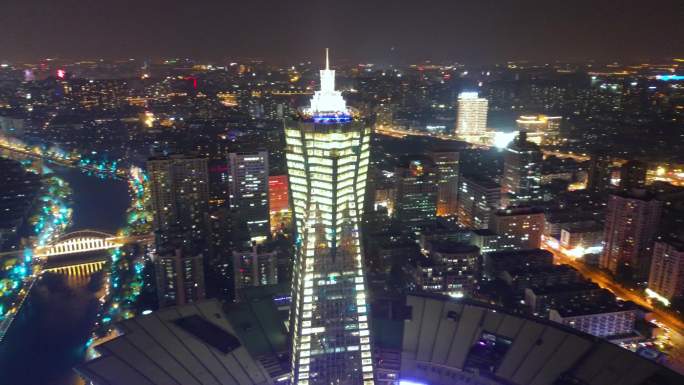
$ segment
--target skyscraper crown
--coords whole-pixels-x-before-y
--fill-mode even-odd
[[[320,74],[321,86],[320,90],[316,91],[311,100],[311,105],[307,112],[316,120],[326,121],[331,120],[339,121],[340,119],[344,120],[349,118],[348,109],[340,91],[335,90],[335,71],[329,68],[329,53],[326,47],[326,64],[325,69],[320,70]]]

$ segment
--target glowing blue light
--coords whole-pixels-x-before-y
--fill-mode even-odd
[[[425,385],[427,384],[408,380],[407,380],[400,380],[399,383],[399,385]]]
[[[349,114],[337,114],[335,115],[314,115],[313,118],[314,123],[325,124],[331,124],[349,122],[353,119]]]
[[[684,80],[684,75],[657,75],[656,78],[657,80],[668,81],[679,81]]]

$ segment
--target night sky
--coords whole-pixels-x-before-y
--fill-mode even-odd
[[[545,61],[586,59],[640,61],[684,56],[684,0],[563,0],[498,0],[463,1],[459,0],[340,0],[336,1],[316,0],[197,0],[193,1],[161,0],[0,0],[0,60],[33,60],[46,57],[58,57],[71,59],[132,57],[153,59],[181,56],[212,60],[246,57],[256,57],[284,63],[311,57],[319,58],[323,47],[329,46],[338,60],[356,62],[405,62],[421,60],[455,60],[467,63],[485,63],[519,60]]]

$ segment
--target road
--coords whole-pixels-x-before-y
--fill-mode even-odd
[[[634,290],[625,288],[614,281],[611,276],[597,268],[587,265],[573,257],[566,255],[563,251],[553,247],[546,243],[542,243],[542,248],[547,250],[554,254],[554,260],[558,263],[569,265],[574,268],[586,278],[596,283],[601,287],[610,291],[618,297],[622,299],[631,301],[651,311],[655,321],[669,331],[667,336],[672,344],[672,350],[668,352],[669,356],[667,361],[670,367],[684,374],[684,321],[670,313],[659,308],[655,308],[647,297],[643,294]]]

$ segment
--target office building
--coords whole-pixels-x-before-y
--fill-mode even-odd
[[[531,208],[523,207],[509,209],[499,210],[494,213],[490,219],[489,229],[502,236],[507,240],[517,245],[521,249],[535,249],[540,247],[541,243],[541,238],[545,221],[543,212]]]
[[[648,295],[668,305],[675,298],[680,298],[684,297],[684,242],[677,239],[667,238],[658,238],[654,244],[647,291]]]
[[[457,212],[458,181],[459,177],[459,153],[453,150],[436,148],[428,154],[436,168],[438,176],[438,187],[436,216],[456,216]]]
[[[505,207],[512,206],[528,205],[542,200],[541,185],[543,155],[539,148],[536,144],[529,142],[525,131],[520,131],[516,139],[504,151],[504,170],[502,182],[502,202]]]
[[[458,97],[457,106],[457,118],[455,134],[467,141],[471,138],[481,137],[486,136],[487,126],[488,103],[487,99],[478,97],[478,92],[461,92]]]
[[[251,241],[262,242],[270,236],[269,199],[268,191],[269,183],[268,177],[269,171],[267,151],[258,151],[256,152],[228,153],[228,169],[229,203],[231,209],[238,220],[245,221]]]
[[[612,273],[626,279],[634,279],[638,281],[648,281],[653,241],[659,227],[662,209],[662,203],[645,192],[635,193],[617,193],[609,196],[606,214],[603,239],[603,251],[599,263],[601,268],[608,270]]]
[[[476,229],[484,229],[488,227],[491,213],[500,208],[501,202],[501,187],[492,180],[482,176],[474,174],[462,175],[459,180],[457,211],[459,223],[464,226]]]
[[[340,92],[335,90],[335,70],[330,70],[326,56],[326,68],[320,71],[321,89],[315,92],[309,108],[304,109],[298,120],[285,121],[286,157],[295,218],[297,251],[294,271],[291,318],[292,346],[292,383],[302,385],[328,385],[332,383],[373,385],[374,377],[363,256],[360,243],[360,223],[363,212],[369,156],[370,128],[367,123],[353,116]]]
[[[396,189],[395,212],[396,217],[403,223],[414,229],[433,222],[436,216],[437,211],[438,185],[438,175],[433,163],[429,158],[412,157],[403,159],[402,162],[395,170]]]

